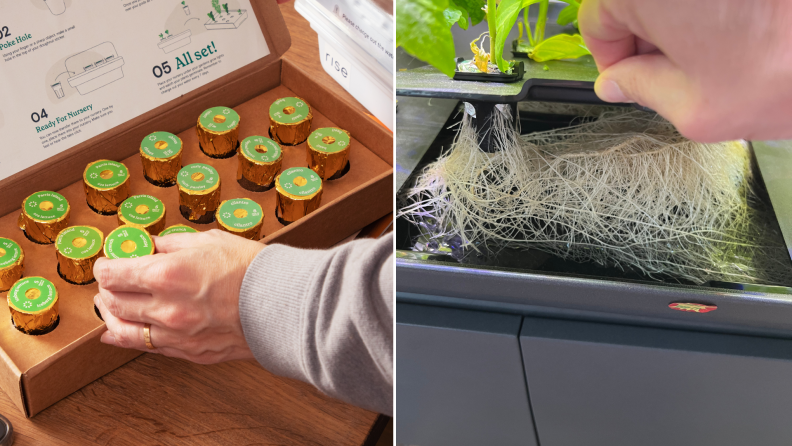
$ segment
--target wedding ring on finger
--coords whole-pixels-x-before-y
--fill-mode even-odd
[[[145,343],[148,349],[155,349],[155,348],[151,341],[151,334],[150,327],[151,329],[151,324],[146,323],[145,325],[144,323],[143,334]]]

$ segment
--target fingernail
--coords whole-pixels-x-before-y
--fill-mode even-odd
[[[115,345],[115,339],[112,333],[108,331],[104,333],[101,337],[100,341],[103,343],[110,345]]]
[[[617,83],[612,80],[607,80],[597,84],[596,94],[605,102],[614,103],[630,103],[634,102],[626,97]]]

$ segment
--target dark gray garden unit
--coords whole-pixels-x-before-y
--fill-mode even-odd
[[[684,285],[580,272],[460,263],[449,257],[409,251],[409,231],[397,221],[397,444],[424,446],[451,445],[632,446],[637,445],[786,445],[792,441],[792,298],[790,288],[740,284]],[[397,115],[397,190],[432,154],[432,145],[446,120],[425,118],[432,112],[453,113],[458,100],[497,100],[496,96],[453,96],[424,84],[417,93],[399,99]],[[792,239],[792,142],[752,142],[752,149],[788,250]],[[533,85],[552,84],[558,101],[558,89],[585,87],[584,80],[554,82],[546,79]],[[705,304],[711,312],[677,311],[670,304]],[[492,86],[527,92],[516,100],[530,99],[531,80],[519,87]],[[397,72],[397,88],[403,95],[417,84],[400,84]],[[482,92],[482,85],[455,87]]]

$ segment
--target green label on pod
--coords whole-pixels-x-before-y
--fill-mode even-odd
[[[20,280],[15,283],[9,291],[8,298],[9,304],[16,310],[25,313],[37,313],[47,310],[53,306],[57,299],[57,292],[53,283],[48,280],[41,277],[28,277]]]
[[[160,237],[172,234],[181,233],[195,233],[200,232],[195,229],[185,225],[174,225],[162,231],[159,235]]]
[[[196,163],[183,167],[179,172],[177,180],[180,186],[188,190],[194,191],[198,191],[210,189],[219,183],[219,174],[212,166],[200,163]]]
[[[155,222],[161,218],[165,211],[164,204],[158,198],[148,195],[136,195],[126,199],[119,208],[120,213],[122,218],[128,222],[134,224],[139,224],[145,226]]]
[[[317,192],[321,186],[321,177],[312,170],[306,167],[295,167],[286,170],[280,174],[279,179],[280,185],[287,193],[298,196],[309,196]]]
[[[218,209],[217,216],[221,223],[229,227],[237,229],[249,229],[260,223],[263,217],[262,209],[260,205],[252,200],[244,198],[225,200]]]
[[[307,118],[310,112],[309,106],[302,99],[294,97],[285,97],[277,100],[271,104],[269,112],[271,120],[281,123],[289,124],[298,122]]]
[[[104,253],[110,259],[135,258],[153,254],[154,250],[153,242],[148,233],[144,230],[136,227],[126,225],[118,228],[111,232],[105,241]]]
[[[90,185],[99,189],[111,189],[116,187],[123,183],[128,178],[129,174],[128,170],[124,164],[115,161],[107,160],[103,160],[94,163],[87,168],[84,175],[85,181]]]
[[[14,241],[10,239],[0,237],[0,269],[3,269],[13,265],[20,259],[22,251],[20,246]]]
[[[201,113],[199,120],[200,123],[204,128],[214,132],[224,132],[236,128],[240,121],[240,117],[233,109],[226,107],[213,107]]]
[[[141,150],[150,157],[160,159],[165,159],[173,157],[181,151],[182,145],[180,138],[173,134],[168,132],[154,132],[143,139],[141,146]]]
[[[311,148],[320,151],[328,153],[334,153],[339,152],[349,147],[350,141],[350,137],[344,130],[333,127],[326,128],[320,128],[311,133],[308,139]]]
[[[87,226],[72,226],[61,231],[56,240],[56,248],[61,254],[73,259],[83,259],[92,257],[100,251],[103,245],[103,234],[94,228]]]
[[[264,163],[274,163],[281,155],[281,149],[278,143],[269,138],[261,136],[251,136],[242,140],[241,147],[242,151],[245,157],[255,162]]]
[[[44,221],[56,220],[64,216],[69,208],[68,201],[59,193],[48,191],[40,191],[28,197],[25,201],[25,212],[31,217],[37,220]]]

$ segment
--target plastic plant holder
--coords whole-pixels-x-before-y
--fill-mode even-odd
[[[524,64],[521,60],[514,64],[513,74],[497,73],[472,73],[456,71],[453,80],[459,80],[481,82],[488,82],[511,83],[519,81],[523,78],[525,73]],[[458,64],[464,61],[462,58],[457,58],[457,64]]]
[[[157,46],[161,49],[166,53],[170,53],[191,43],[191,32],[192,31],[188,30],[178,34],[172,35],[160,41]]]
[[[70,74],[68,81],[69,85],[77,89],[82,96],[124,77],[122,68],[124,64],[123,58],[118,56],[112,42],[105,42],[92,48],[67,58],[65,65]]]

